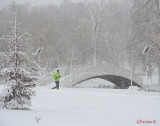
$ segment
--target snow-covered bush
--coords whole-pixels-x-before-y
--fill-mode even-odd
[[[140,91],[140,88],[136,86],[131,86],[127,89],[129,90]]]
[[[24,85],[20,83],[17,84],[13,85],[10,87],[4,90],[2,95],[0,99],[1,103],[2,104],[0,104],[2,108],[6,108],[19,109],[24,109],[28,108],[31,104],[31,100],[30,102],[31,96],[35,95],[34,94],[34,90],[33,92],[31,88],[32,88],[29,84],[28,86],[30,87],[27,87],[27,85]]]

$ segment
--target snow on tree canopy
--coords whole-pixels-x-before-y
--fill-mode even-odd
[[[8,59],[7,67],[0,70],[0,75],[2,76],[3,80],[3,84],[7,85],[8,87],[9,88],[5,89],[0,98],[0,106],[1,108],[12,109],[26,109],[30,107],[31,105],[31,99],[35,94],[35,93],[32,88],[35,87],[35,84],[30,76],[31,72],[28,71],[27,66],[25,63],[26,58],[25,57],[26,53],[22,52],[22,47],[23,37],[27,36],[26,35],[22,35],[19,37],[18,33],[19,27],[18,27],[16,11],[16,6],[14,2],[13,3],[11,7],[14,8],[14,25],[11,26],[12,30],[12,33],[6,37],[4,36],[6,42],[8,42],[9,48],[8,52],[6,53],[1,52],[1,54],[3,54],[7,56],[9,60]]]

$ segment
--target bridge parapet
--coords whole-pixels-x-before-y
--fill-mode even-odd
[[[83,72],[83,70],[89,67],[90,66],[80,66],[82,67],[78,66],[73,66],[73,67],[72,71],[71,71],[71,67],[67,67],[59,68],[54,69],[53,71],[49,73],[45,76],[42,78],[41,79],[39,82],[39,85],[46,85],[53,82],[54,81],[52,77],[53,75],[57,70],[58,69],[59,69],[61,74],[62,78],[70,75],[71,72],[72,72],[73,76],[74,75],[78,73]]]
[[[110,75],[119,76],[130,80],[131,78],[131,71],[124,69],[119,67],[106,65],[107,66],[91,66],[75,67],[74,65],[72,72],[70,69],[70,67],[63,68],[59,68],[62,76],[61,86],[64,87],[71,87],[80,82],[87,79],[92,78],[99,76],[106,75]],[[54,71],[50,73],[45,77],[41,79],[40,84],[41,85],[46,85],[53,82],[54,81],[52,77],[52,75],[56,72],[56,68]],[[142,78],[141,78],[137,75],[134,73],[132,73],[133,81],[139,85],[139,86],[143,86],[143,83]],[[72,77],[70,73],[71,71],[72,73]]]
[[[115,68],[117,67],[97,66],[95,67],[91,67],[87,68],[82,72],[78,73],[78,72],[75,74],[71,76],[69,76],[63,80],[62,80],[61,84],[62,82],[62,87],[71,87],[80,82],[87,79],[92,78],[99,76],[106,75],[113,75],[122,77],[130,80],[131,76],[131,72],[128,70],[127,70],[124,69],[119,67]],[[133,74],[133,81],[139,85],[139,86],[143,86],[143,83],[142,78],[141,78],[137,75],[133,73],[132,76]]]

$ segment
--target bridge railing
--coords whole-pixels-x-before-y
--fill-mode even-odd
[[[62,80],[62,86],[65,87],[70,86],[83,80],[84,79],[90,78],[90,77],[108,74],[112,75],[121,76],[128,79],[131,79],[131,71],[127,70],[123,68],[118,67],[109,65],[105,65],[107,66],[95,66],[97,67],[91,66],[81,66],[83,67],[77,66],[73,66],[72,72],[71,70],[70,67],[60,68],[59,68],[63,79]],[[54,82],[52,75],[56,72],[56,68],[54,71],[50,73],[45,77],[41,79],[40,84],[41,85],[46,85],[50,83]],[[134,73],[132,73],[133,77],[133,81],[141,85],[143,84],[143,82],[141,78],[137,75]],[[70,74],[71,71],[72,73],[72,76],[69,76]],[[66,78],[63,78],[64,77]]]
[[[64,87],[68,87],[66,86],[70,87],[75,84],[82,81],[83,80],[87,79],[88,78],[94,77],[107,74],[119,76],[129,79],[131,79],[131,72],[128,70],[118,67],[116,68],[117,67],[103,66],[98,66],[94,67],[89,67],[83,70],[83,72],[78,72],[75,74],[71,76],[73,77],[66,78],[66,79],[62,81],[62,86]],[[132,76],[133,74],[133,81],[139,84],[140,85],[144,84],[143,83],[142,79],[140,77],[133,73]]]
[[[56,68],[51,72],[46,75],[47,76],[42,77],[39,81],[39,85],[46,85],[55,81],[54,80],[52,77],[54,73],[55,73],[57,69],[59,69],[61,74],[62,78],[71,74],[72,71],[72,75],[85,71],[83,70],[87,68],[90,66],[82,66],[74,65],[71,71],[71,67],[69,66],[70,67]]]

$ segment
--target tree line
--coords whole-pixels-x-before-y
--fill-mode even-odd
[[[43,48],[43,51],[41,52],[39,64],[47,69],[47,73],[57,67],[65,67],[71,65],[71,60],[73,61],[73,65],[100,65],[111,64],[120,66],[124,68],[132,69],[136,72],[143,72],[141,73],[147,72],[150,77],[155,69],[158,68],[160,73],[159,48],[160,42],[159,33],[160,21],[159,0],[121,0],[117,1],[111,0],[107,1],[103,0],[98,1],[85,1],[74,3],[68,0],[64,0],[60,5],[53,5],[53,4],[38,6],[33,6],[29,3],[17,4],[17,20],[22,21],[21,32],[25,32],[30,34],[30,39],[23,44],[24,50],[28,51],[28,56],[31,62],[33,58],[32,54],[39,48]],[[10,5],[7,5],[0,8],[0,37],[3,38],[3,35],[6,35],[10,29],[8,27],[11,22],[10,12],[12,11]],[[9,48],[3,40],[4,39],[0,39],[0,51],[4,52]],[[3,68],[6,64],[5,58],[1,55],[0,61],[2,62],[0,67]],[[146,46],[150,46],[148,55],[142,53]]]

